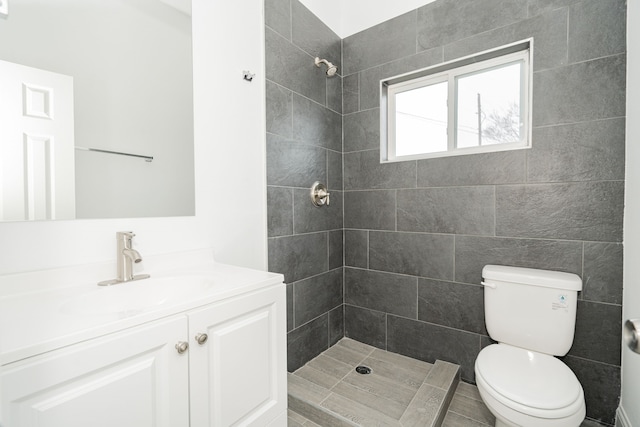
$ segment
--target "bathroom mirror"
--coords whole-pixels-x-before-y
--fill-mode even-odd
[[[193,130],[193,99],[190,0],[2,0],[8,9],[6,14],[0,13],[0,221],[58,219],[117,218],[187,216],[195,214]]]

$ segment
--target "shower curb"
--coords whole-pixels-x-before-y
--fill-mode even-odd
[[[460,366],[451,363],[437,360],[402,415],[398,420],[388,418],[383,420],[378,420],[380,425],[385,425],[401,427],[440,427],[444,420],[460,379]],[[306,380],[292,373],[288,374],[289,384],[288,399],[289,409],[316,424],[325,427],[351,427],[360,426],[358,416],[344,416],[333,411],[323,404],[331,393],[328,389]],[[369,424],[365,420],[362,424]]]

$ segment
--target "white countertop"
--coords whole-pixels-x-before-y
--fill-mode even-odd
[[[157,257],[148,261],[147,266],[136,273],[150,273],[152,278],[105,287],[97,286],[98,281],[112,278],[103,274],[112,266],[104,264],[0,276],[0,365],[5,365],[29,357],[178,313],[200,306],[224,300],[259,289],[277,285],[283,282],[283,275],[215,263],[209,250]],[[181,284],[185,286],[181,289],[175,288]]]

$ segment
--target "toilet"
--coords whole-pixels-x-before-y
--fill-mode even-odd
[[[585,418],[586,410],[582,386],[570,368],[553,356],[563,356],[568,352],[573,342],[576,316],[577,294],[581,289],[582,281],[576,274],[487,264],[482,271],[484,290],[485,320],[488,333],[498,343],[490,345],[480,351],[475,364],[476,383],[483,401],[496,418],[495,427],[578,427]]]

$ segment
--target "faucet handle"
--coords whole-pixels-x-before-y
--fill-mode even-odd
[[[118,253],[123,249],[132,249],[132,241],[135,234],[130,231],[122,231],[120,232],[116,232],[116,239],[118,247]]]

